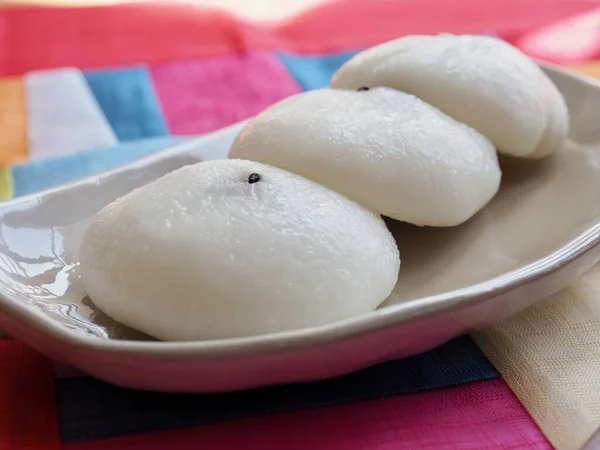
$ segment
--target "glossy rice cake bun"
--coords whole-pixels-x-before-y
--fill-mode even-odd
[[[256,161],[280,167],[316,181],[385,216],[418,225],[451,226],[464,222],[482,208],[498,191],[501,175],[495,148],[488,140],[475,130],[455,120],[414,96],[389,88],[376,88],[368,90],[354,91],[325,89],[303,93],[283,100],[251,119],[233,144],[230,157]]]
[[[278,332],[321,325],[371,312],[388,297],[397,280],[400,262],[396,244],[381,217],[341,195],[304,178],[277,168],[253,162],[226,160],[204,162],[177,170],[117,200],[96,214],[84,236],[80,251],[80,265],[83,284],[96,306],[117,321],[163,340],[185,340],[230,338]]]
[[[413,94],[458,120],[474,128],[484,135],[502,152],[512,156],[536,158],[546,156],[562,146],[568,134],[569,122],[568,111],[563,97],[551,81],[535,63],[520,51],[502,40],[493,37],[443,34],[436,36],[415,35],[405,37],[376,46],[360,53],[348,61],[334,74],[331,85],[335,88],[354,90],[362,86],[386,86]]]

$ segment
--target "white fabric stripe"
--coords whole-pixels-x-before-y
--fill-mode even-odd
[[[48,71],[32,72],[25,76],[26,102],[27,106],[29,154],[31,161],[95,148],[115,145],[118,141],[112,129],[96,101],[81,72],[76,69],[66,68]]]

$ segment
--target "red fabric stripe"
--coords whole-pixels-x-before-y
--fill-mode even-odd
[[[503,37],[511,37],[591,9],[600,4],[598,0],[406,0],[399,1],[381,0],[339,0],[326,4],[320,8],[295,17],[287,23],[281,24],[277,31],[278,37],[295,51],[314,53],[368,47],[406,34],[432,34],[442,32],[461,34],[494,33]]]
[[[20,342],[13,340],[0,340],[0,450],[56,450],[60,449],[59,431],[54,390],[54,382],[53,365],[51,361],[43,357]]]
[[[30,8],[0,11],[0,41],[0,50],[0,74],[21,74],[31,70],[65,66],[75,66],[81,68],[130,64],[228,53],[265,46],[261,32],[255,37],[254,29],[225,14],[189,6],[142,5],[135,4],[109,7],[81,8]]]
[[[170,447],[179,450],[209,449],[230,450],[237,449],[286,450],[349,450],[362,449],[377,450],[424,449],[431,450],[452,448],[493,450],[523,448],[534,450],[550,450],[550,445],[505,383],[500,379],[422,393],[392,397],[386,399],[258,417],[207,426],[134,435],[94,441],[64,444],[62,450],[127,450],[141,448],[145,450],[163,450]]]
[[[84,68],[142,63],[150,63],[227,54],[247,50],[281,49],[299,52],[318,53],[365,47],[408,33],[433,33],[442,31],[460,33],[494,32],[509,37],[590,9],[600,4],[599,0],[456,0],[342,0],[330,3],[285,22],[270,27],[244,22],[226,14],[188,5],[140,4],[90,8],[67,8],[61,9],[29,8],[0,11],[0,75],[21,74],[31,70],[67,66]]]

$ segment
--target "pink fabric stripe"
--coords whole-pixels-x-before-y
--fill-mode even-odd
[[[594,10],[532,31],[524,35],[514,42],[519,48],[534,57],[559,64],[574,64],[598,59],[600,55],[600,8]]]
[[[225,450],[243,448],[259,448],[263,450],[287,450],[326,449],[349,450],[446,449],[451,448],[489,450],[524,448],[538,450],[552,448],[503,380],[493,380],[440,390],[388,398],[379,400],[258,417],[201,427],[149,433],[88,442],[63,444],[63,450],[128,450],[134,448],[149,450],[162,450],[168,446],[181,450],[205,448]]]
[[[154,83],[171,133],[183,135],[203,133],[215,130],[252,116],[276,101],[300,91],[299,86],[274,54],[259,52],[253,52],[248,54],[174,62],[157,65],[151,68]]]
[[[495,32],[503,37],[510,37],[592,9],[598,5],[598,0],[432,0],[347,0],[329,1],[322,6],[288,20],[266,26],[245,22],[226,14],[191,4],[177,5],[172,0],[159,2],[90,8],[19,8],[0,11],[0,75],[22,74],[29,71],[70,66],[82,68],[118,66],[145,62],[149,63],[219,55],[250,50],[284,50],[311,54],[341,51],[371,46],[406,34],[448,32],[459,34],[468,33]]]

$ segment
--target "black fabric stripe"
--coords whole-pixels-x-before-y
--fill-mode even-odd
[[[56,387],[62,442],[91,440],[126,434],[200,425],[264,414],[357,401],[458,385],[471,382],[498,378],[499,374],[469,337],[464,336],[456,339],[435,350],[411,358],[389,362],[338,378],[318,382],[263,388],[227,394],[183,394],[159,393],[129,390],[113,386],[90,377],[81,377],[56,379]]]

